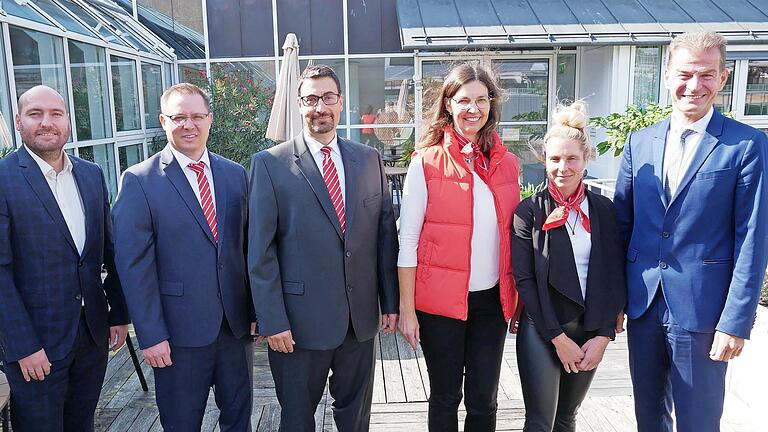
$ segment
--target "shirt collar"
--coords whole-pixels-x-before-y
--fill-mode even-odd
[[[702,134],[705,132],[708,125],[712,117],[715,109],[711,106],[706,115],[700,119],[693,123],[685,126],[680,126],[675,122],[673,117],[670,126],[671,130],[674,130],[678,135],[682,134],[683,130],[688,129],[692,130],[697,133]]]
[[[303,136],[306,143],[311,153],[314,155],[321,152],[321,148],[325,145],[318,141],[308,135],[304,132]],[[332,151],[340,155],[340,152],[338,142],[338,135],[334,135],[334,137],[328,145]]]
[[[28,152],[39,167],[43,174],[43,175],[56,177],[57,173],[53,167],[35,153],[29,149],[29,147],[24,144],[25,150]],[[68,154],[64,151],[64,165],[61,173],[71,173],[73,168],[71,161]]]
[[[204,151],[200,159],[198,160],[193,160],[177,150],[170,144],[168,145],[175,158],[181,167],[183,168],[187,167],[190,163],[204,162],[206,167],[210,168],[210,160],[207,148]]]

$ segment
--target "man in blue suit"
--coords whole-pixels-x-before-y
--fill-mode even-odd
[[[192,84],[176,84],[162,94],[160,120],[168,139],[168,145],[159,153],[126,170],[113,212],[117,266],[144,358],[154,369],[157,403],[163,428],[167,431],[192,431],[200,429],[210,388],[215,386],[215,401],[221,412],[219,422],[221,431],[249,431],[252,402],[252,348],[250,332],[255,333],[250,289],[246,274],[247,184],[246,172],[242,166],[208,151],[206,146],[212,119],[207,93]]]
[[[94,415],[107,365],[108,349],[117,350],[125,341],[129,319],[122,292],[114,268],[108,193],[103,173],[97,165],[64,153],[63,148],[69,137],[70,121],[63,98],[50,87],[36,85],[19,98],[15,122],[24,146],[0,161],[0,307],[0,354],[10,386],[13,406],[11,418],[13,431],[94,431]],[[100,276],[105,265],[108,275],[103,284]]]
[[[712,108],[715,98],[726,82],[725,40],[716,33],[700,32],[680,35],[671,42],[664,80],[672,98],[673,111],[671,118],[631,135],[626,144],[616,186],[615,203],[621,228],[627,247],[628,319],[630,369],[633,382],[637,422],[639,431],[672,431],[671,411],[674,405],[677,431],[718,431],[722,413],[727,361],[740,354],[752,327],[766,264],[766,232],[768,196],[765,185],[768,142],[763,132],[723,116]]]

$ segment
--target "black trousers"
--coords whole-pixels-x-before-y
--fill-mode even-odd
[[[221,431],[239,432],[251,430],[253,350],[251,336],[247,335],[239,339],[234,336],[224,317],[220,332],[214,343],[201,347],[179,347],[171,344],[171,354],[172,366],[163,368],[154,368],[156,398],[162,426],[165,431],[174,431],[183,432],[200,430],[210,389],[214,387],[215,403],[220,410],[219,425]]]
[[[464,402],[467,412],[464,427],[464,432],[496,431],[497,394],[506,330],[506,324],[500,303],[498,286],[488,290],[468,293],[468,320],[464,321],[417,311],[420,328],[421,345],[428,370],[431,390],[429,400],[428,424],[430,432],[445,432],[458,431],[458,406],[462,399],[462,381],[464,381]]]
[[[576,417],[578,409],[586,395],[596,370],[567,374],[560,361],[553,344],[541,338],[531,318],[526,315],[520,322],[516,345],[517,359],[525,408],[524,432],[570,432],[576,430]],[[564,333],[580,346],[595,335],[595,332],[585,332],[581,320],[576,320],[563,326]]]
[[[24,381],[18,362],[9,363],[5,367],[5,373],[8,379],[11,391],[11,419],[12,427],[15,432],[58,432],[62,431],[85,432],[94,430],[94,414],[98,401],[107,364],[108,354],[107,349],[97,346],[91,335],[82,313],[74,346],[67,356],[60,360],[52,361],[51,372],[43,381]]]
[[[277,397],[281,407],[280,432],[314,432],[315,428],[314,414],[324,391],[326,380],[328,380],[330,394],[334,400],[332,407],[335,425],[339,432],[367,432],[369,428],[374,379],[375,354],[374,349],[375,338],[362,342],[357,341],[350,322],[348,333],[340,346],[330,350],[311,350],[294,347],[294,353],[282,353],[270,350],[268,354],[271,371],[275,384]],[[329,370],[333,374],[328,378]]]

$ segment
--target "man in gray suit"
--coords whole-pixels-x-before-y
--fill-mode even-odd
[[[334,418],[339,432],[368,431],[373,388],[374,341],[380,325],[386,333],[396,330],[399,300],[396,270],[397,241],[392,205],[380,155],[372,148],[338,137],[336,131],[343,105],[339,81],[333,70],[326,65],[313,65],[305,70],[299,80],[299,104],[304,121],[303,134],[255,155],[251,165],[251,180],[248,264],[253,296],[260,332],[268,339],[270,365],[282,411],[280,431],[314,431],[314,412],[321,398],[329,371],[333,371],[329,386],[333,399]]]

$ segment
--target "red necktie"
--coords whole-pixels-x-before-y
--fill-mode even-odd
[[[196,174],[200,197],[200,203],[206,220],[211,230],[213,236],[216,241],[218,241],[216,210],[214,205],[208,180],[205,174],[205,163],[201,161],[197,163],[189,163],[188,167],[193,170]]]
[[[335,165],[331,157],[331,149],[328,145],[324,145],[321,149],[323,156],[322,167],[323,165],[323,178],[325,182],[334,208],[338,217],[342,233],[345,233],[345,213],[344,202],[337,170]]]

